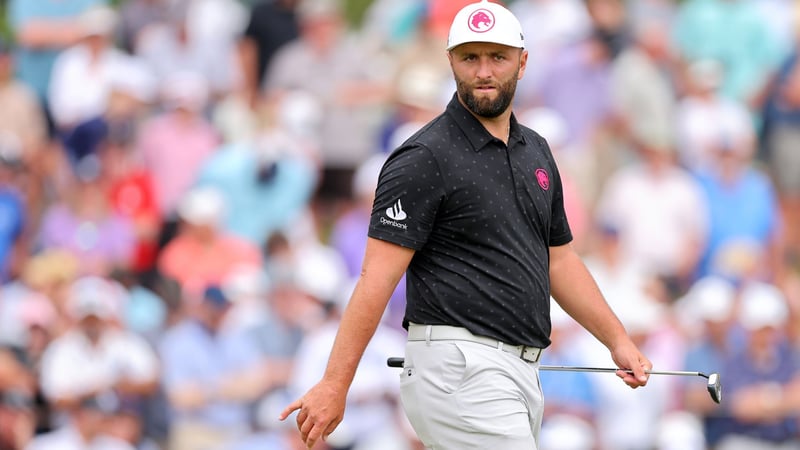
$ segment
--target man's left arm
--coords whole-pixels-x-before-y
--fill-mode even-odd
[[[612,358],[619,368],[633,370],[633,375],[620,370],[616,373],[625,383],[634,388],[645,385],[649,379],[645,371],[652,367],[651,362],[642,354],[630,338],[622,324],[608,305],[594,279],[570,243],[563,245],[550,247],[550,267],[549,271],[552,296],[567,313],[592,334],[610,350]]]

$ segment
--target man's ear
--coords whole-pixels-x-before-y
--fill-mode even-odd
[[[522,48],[520,58],[518,77],[518,80],[522,79],[524,75],[527,65],[528,55],[528,51]]]

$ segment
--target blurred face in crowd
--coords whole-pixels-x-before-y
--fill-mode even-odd
[[[185,222],[182,229],[194,239],[202,243],[209,243],[214,241],[218,233],[216,225],[208,224],[202,224],[198,223],[196,224]]]
[[[86,440],[90,440],[97,436],[103,429],[106,422],[106,414],[94,408],[84,407],[79,407],[73,411],[71,416],[72,420],[79,432]]]
[[[343,22],[342,18],[334,14],[322,15],[303,19],[301,25],[304,38],[309,45],[321,53],[325,53],[329,49],[337,42],[343,26]]]
[[[528,52],[517,48],[491,43],[465,43],[452,49],[448,55],[457,86],[457,92],[460,100],[472,113],[480,117],[491,118],[497,117],[507,110],[510,106],[515,93],[517,82],[524,73]]]
[[[78,322],[78,325],[80,329],[89,340],[94,343],[99,342],[105,328],[105,321],[101,318],[93,314],[92,314],[85,317]]]

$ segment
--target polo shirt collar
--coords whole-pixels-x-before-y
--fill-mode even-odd
[[[449,114],[467,138],[475,151],[479,151],[496,138],[489,133],[478,119],[468,110],[462,105],[455,92],[446,109],[447,114]],[[510,133],[508,147],[511,148],[517,141],[525,143],[525,139],[520,126],[513,111],[510,120]]]

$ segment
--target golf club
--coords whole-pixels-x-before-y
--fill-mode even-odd
[[[655,371],[651,370],[646,372],[651,375],[665,375],[688,376],[699,376],[707,379],[707,389],[712,400],[718,404],[722,401],[722,387],[720,377],[718,373],[712,373],[708,375],[701,372],[683,371]],[[552,371],[592,372],[597,372],[614,373],[621,369],[611,368],[581,367],[567,366],[539,365],[539,370]],[[404,358],[400,357],[390,357],[387,361],[387,366],[403,368]],[[633,372],[631,370],[627,370],[628,374]]]

